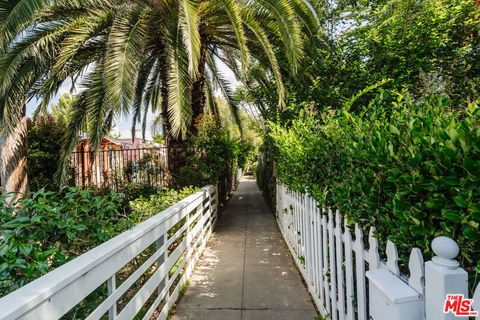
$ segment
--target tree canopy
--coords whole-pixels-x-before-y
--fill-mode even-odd
[[[303,50],[302,28],[317,29],[315,15],[308,3],[301,0],[266,0],[246,1],[224,0],[219,1],[165,0],[122,1],[116,0],[9,0],[0,2],[0,121],[7,127],[14,126],[26,101],[35,98],[41,101],[37,111],[43,111],[67,79],[72,80],[79,92],[73,108],[63,144],[63,161],[64,165],[76,143],[79,132],[86,131],[93,146],[98,146],[104,134],[109,132],[115,119],[129,113],[133,114],[133,133],[137,123],[145,119],[149,110],[158,111],[162,114],[167,141],[180,137],[185,138],[188,132],[195,130],[194,122],[203,112],[205,105],[217,113],[214,92],[220,92],[227,100],[232,110],[237,110],[231,90],[217,64],[220,60],[240,79],[245,79],[251,63],[261,63],[271,72],[276,88],[278,105],[283,105],[284,90],[275,48],[283,46],[291,70],[296,72]]]

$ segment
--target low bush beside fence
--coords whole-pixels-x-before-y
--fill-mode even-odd
[[[148,319],[152,318],[165,319],[188,279],[203,250],[217,220],[218,194],[216,186],[207,186],[192,194],[179,200],[172,205],[126,231],[90,250],[71,261],[0,299],[0,319],[103,319],[107,314],[109,319]],[[37,223],[43,216],[39,215],[31,219],[25,217],[17,222],[17,229],[23,224]],[[151,214],[145,207],[153,209],[152,205],[137,207],[141,213]],[[21,246],[17,251],[23,252],[25,249]],[[35,256],[36,252],[32,251],[30,256]],[[96,202],[103,201],[97,197]],[[44,268],[48,269],[47,261]]]
[[[87,251],[107,241],[137,224],[153,216],[191,194],[198,191],[198,188],[187,187],[180,190],[168,190],[160,191],[150,196],[141,196],[132,201],[125,203],[125,196],[113,191],[98,194],[90,189],[81,189],[72,187],[62,193],[40,190],[15,205],[9,206],[5,204],[0,207],[0,297],[5,295],[36,279],[68,262]],[[0,203],[4,202],[0,195]]]

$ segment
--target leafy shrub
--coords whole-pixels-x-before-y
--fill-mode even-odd
[[[306,113],[288,126],[272,125],[270,137],[275,141],[276,165],[279,181],[300,192],[306,190],[325,206],[336,206],[342,211],[350,224],[358,223],[365,228],[376,226],[380,241],[388,238],[397,244],[404,258],[412,247],[420,247],[428,255],[431,241],[437,236],[446,235],[455,239],[460,245],[463,266],[473,269],[476,264],[480,270],[480,179],[480,110],[474,105],[462,110],[451,110],[447,99],[433,96],[417,103],[400,95],[394,103],[386,103],[381,97],[374,100],[359,115],[344,111],[328,111],[318,115]]]
[[[30,198],[25,198],[15,207],[5,205],[0,207],[0,295],[4,295],[16,289],[74,258],[80,254],[108,240],[130,226],[126,216],[117,211],[121,201],[120,197],[115,192],[102,196],[95,196],[92,191],[71,188],[62,195],[42,189],[33,194]]]
[[[264,197],[270,207],[274,208],[275,199],[275,195],[276,179],[274,173],[274,166],[275,154],[272,152],[274,141],[272,138],[267,136],[264,143],[260,149],[260,154],[257,165],[255,169],[255,174],[257,183],[260,189],[263,191]]]
[[[119,188],[118,192],[121,196],[123,201],[123,208],[128,211],[130,211],[130,202],[140,197],[147,197],[154,194],[158,193],[158,188],[152,186],[147,184],[126,183],[120,188]],[[105,192],[110,192],[110,189],[105,189],[104,193]]]
[[[28,143],[28,173],[30,188],[35,191],[45,187],[50,190],[54,190],[58,188],[56,181],[54,179],[55,173],[58,167],[58,157],[61,146],[61,140],[65,131],[65,127],[62,123],[51,116],[45,116],[37,119],[36,121],[28,120],[28,133],[27,137]]]
[[[239,140],[238,145],[237,158],[238,168],[245,170],[256,161],[257,153],[256,147],[254,143],[252,141],[244,140]]]
[[[200,188],[189,187],[185,187],[179,190],[172,189],[159,192],[148,197],[141,196],[138,198],[130,202],[130,206],[132,210],[129,216],[131,222],[138,223],[150,217],[155,215],[165,209],[173,205],[179,201],[192,194],[198,191]]]
[[[219,199],[224,200],[233,187],[233,177],[238,167],[238,157],[239,159],[241,141],[231,137],[229,130],[220,123],[214,116],[203,115],[197,123],[197,134],[190,139],[190,144],[189,153],[186,160],[186,164],[180,169],[180,176],[173,179],[176,184],[181,186],[192,185],[200,187],[209,184],[218,184],[219,190]]]

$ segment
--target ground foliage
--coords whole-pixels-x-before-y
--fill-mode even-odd
[[[125,195],[114,191],[104,191],[102,195],[90,189],[84,190],[72,187],[62,192],[47,191],[43,188],[34,193],[28,198],[23,199],[17,206],[0,205],[0,296],[5,295],[99,245],[170,206],[189,195],[198,190],[190,187],[179,190],[167,190],[158,192],[150,196],[142,196],[125,204]]]

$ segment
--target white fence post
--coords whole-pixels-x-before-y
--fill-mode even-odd
[[[443,320],[458,319],[453,313],[444,314],[444,307],[447,294],[463,294],[466,298],[468,295],[468,275],[466,271],[459,267],[459,263],[454,259],[458,256],[459,248],[456,242],[449,238],[445,237],[438,237],[433,240],[432,245],[432,249],[436,256],[430,261],[425,264],[425,286],[426,308],[426,320]]]

